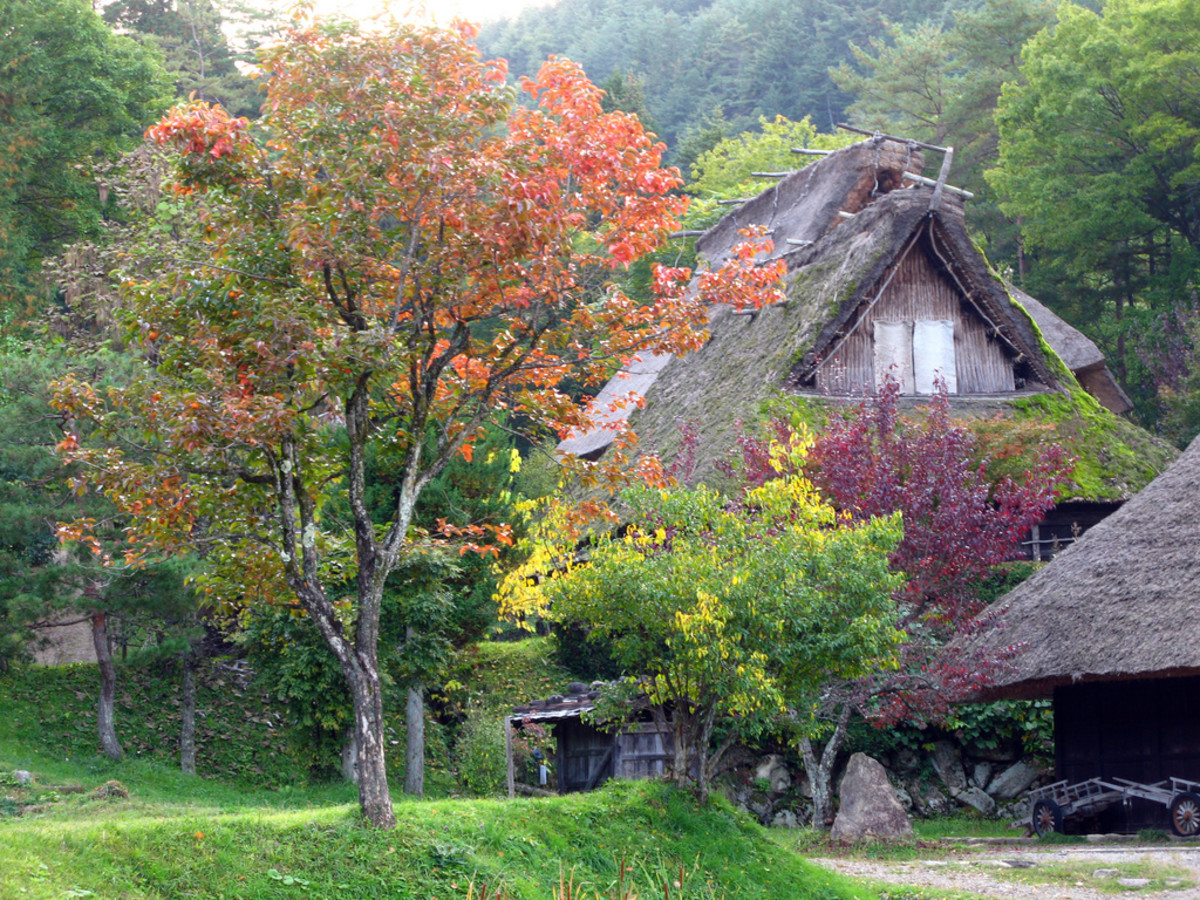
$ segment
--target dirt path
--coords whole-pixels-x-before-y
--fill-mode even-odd
[[[959,851],[924,860],[885,861],[844,858],[811,858],[810,862],[853,877],[919,887],[962,891],[997,900],[1113,900],[1115,894],[1088,887],[1086,875],[1073,885],[1025,884],[1002,876],[1002,871],[1062,863],[1081,863],[1085,874],[1102,869],[1120,869],[1122,865],[1135,862],[1153,862],[1190,869],[1194,884],[1150,892],[1136,891],[1137,900],[1200,900],[1200,847],[1060,847],[1053,850],[993,847],[976,851]]]

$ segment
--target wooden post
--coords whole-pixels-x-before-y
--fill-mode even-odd
[[[944,151],[943,160],[930,202],[929,208],[930,212],[934,212],[939,208],[943,192],[952,162],[954,152],[953,147],[947,147]]]
[[[504,721],[506,761],[507,794],[509,799],[515,798],[515,772],[513,755],[511,727],[512,716],[506,716]]]
[[[948,148],[923,142],[876,132],[865,130],[842,123],[837,123],[837,128],[870,137],[875,137],[903,144],[910,144],[916,147],[937,152],[945,152]]]

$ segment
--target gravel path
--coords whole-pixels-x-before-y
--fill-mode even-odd
[[[1113,900],[1116,894],[1097,891],[1081,883],[1074,886],[1028,885],[991,874],[1001,868],[1023,868],[1040,863],[1085,861],[1089,869],[1119,868],[1122,862],[1151,861],[1180,866],[1191,870],[1198,882],[1192,887],[1131,894],[1141,900],[1200,900],[1200,846],[1152,848],[1077,847],[1042,850],[994,848],[976,852],[965,851],[945,855],[938,859],[896,861],[892,862],[843,858],[810,858],[811,862],[849,876],[917,887],[963,891],[998,900]]]

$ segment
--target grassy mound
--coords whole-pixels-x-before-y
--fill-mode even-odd
[[[657,782],[618,783],[591,794],[549,799],[397,801],[398,829],[383,832],[361,825],[349,786],[250,792],[218,781],[190,778],[146,760],[84,766],[29,754],[0,739],[0,783],[10,806],[0,809],[0,897],[240,898],[329,897],[348,898],[480,898],[486,885],[489,897],[550,899],[568,885],[572,900],[604,897],[765,898],[830,900],[878,896],[814,867],[765,838],[763,829],[721,802],[699,807],[689,795]],[[17,786],[11,772],[19,766],[38,776],[33,784]],[[110,786],[114,780],[128,790],[128,798]]]

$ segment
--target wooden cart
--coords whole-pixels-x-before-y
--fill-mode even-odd
[[[1161,804],[1167,808],[1173,833],[1182,837],[1200,836],[1200,783],[1172,777],[1153,784],[1138,783],[1124,778],[1103,779],[1095,778],[1073,784],[1064,780],[1030,791],[1031,825],[1039,836],[1049,832],[1062,832],[1065,820],[1093,815],[1118,802],[1125,802],[1134,797]]]

